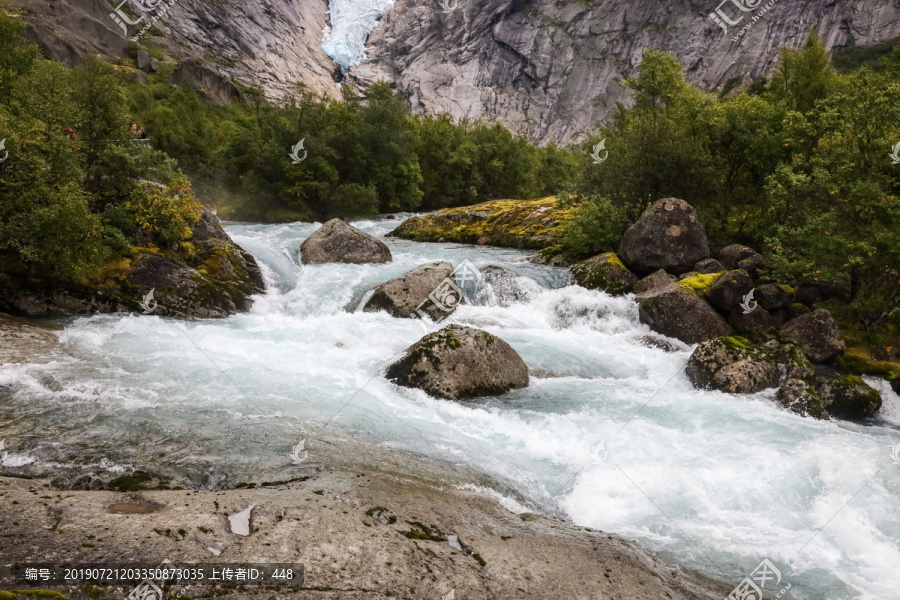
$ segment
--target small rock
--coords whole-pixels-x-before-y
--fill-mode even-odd
[[[758,278],[760,270],[766,268],[766,261],[760,254],[755,254],[741,260],[737,264],[737,269],[745,271],[754,279]]]
[[[880,410],[882,403],[881,394],[858,377],[852,376],[843,376],[826,383],[819,391],[825,409],[832,417],[850,420],[862,420],[872,416]]]
[[[300,250],[302,264],[344,263],[349,264],[380,264],[392,262],[392,255],[387,245],[374,237],[350,225],[339,219],[334,219],[326,223],[303,243]]]
[[[808,383],[814,383],[816,374],[815,366],[808,360],[801,348],[794,344],[782,344],[775,340],[770,340],[761,346],[775,353],[776,360],[783,371],[783,380],[795,379],[804,381]]]
[[[747,272],[742,270],[736,270],[727,273],[716,280],[710,287],[708,293],[708,300],[715,307],[726,312],[735,309],[754,288],[754,282]]]
[[[693,270],[694,271],[699,274],[708,274],[724,272],[728,270],[723,266],[721,262],[715,259],[710,258],[701,261],[694,265]]]
[[[656,288],[661,288],[670,285],[677,280],[674,276],[670,275],[663,270],[659,270],[637,282],[633,286],[633,290],[635,294],[640,294],[651,291]]]
[[[690,358],[686,367],[686,375],[698,389],[709,388],[729,393],[752,394],[778,385],[779,375],[778,365],[772,352],[754,345],[744,338],[734,336],[708,340],[700,344]]]
[[[736,270],[740,261],[758,255],[756,251],[746,246],[739,244],[732,244],[722,249],[719,256],[719,260],[726,270]]]
[[[776,394],[776,400],[786,408],[802,416],[809,416],[817,419],[828,420],[829,418],[819,395],[814,388],[803,380],[789,378]]]
[[[398,318],[417,318],[416,309],[424,302],[428,301],[430,295],[436,291],[446,279],[453,277],[454,266],[448,262],[436,262],[419,266],[404,275],[390,280],[378,286],[363,309],[366,313],[384,311]],[[444,304],[442,308],[429,300],[421,309],[434,320],[444,318],[453,312],[462,299],[454,297],[454,302],[451,307]]]
[[[738,333],[749,334],[758,334],[773,330],[778,328],[778,323],[767,310],[757,305],[755,309],[748,313],[740,307],[735,308],[731,310],[729,318],[729,323]]]
[[[407,350],[405,356],[387,368],[386,377],[401,386],[421,389],[433,396],[459,401],[483,396],[501,395],[515,389],[527,387],[529,383],[528,368],[516,351],[504,341],[484,331],[457,325],[452,325],[426,336]]]
[[[679,281],[683,281],[683,280],[692,278],[697,276],[701,274],[695,271],[691,271],[686,273],[685,273],[678,276],[677,279]]]
[[[675,344],[663,338],[648,335],[646,336],[642,336],[639,341],[643,345],[647,347],[656,348],[670,353],[679,351],[683,348],[680,348]]]
[[[584,288],[603,291],[612,295],[621,295],[631,293],[638,279],[632,272],[628,270],[615,253],[605,253],[573,265],[571,269],[577,283]]]
[[[682,199],[668,198],[653,203],[625,233],[619,246],[619,257],[628,268],[639,275],[647,275],[659,269],[678,274],[690,271],[697,262],[709,258],[710,253],[705,230],[694,208]]]
[[[142,71],[147,72],[149,67],[151,58],[149,52],[143,49],[139,49],[137,55],[137,64],[138,68]]]
[[[846,345],[837,323],[829,311],[820,309],[791,320],[778,331],[782,340],[796,344],[802,348],[806,356],[814,363],[820,363],[825,362],[839,355],[845,351]]]
[[[755,290],[755,297],[761,307],[770,311],[786,308],[790,305],[791,299],[791,295],[786,287],[778,284],[764,284],[759,286]]]
[[[148,68],[149,73],[154,73],[159,72],[160,62],[156,57],[151,57],[149,61]]]
[[[849,274],[842,274],[833,282],[811,281],[802,282],[797,286],[796,301],[807,306],[814,306],[819,303],[830,300],[835,299],[845,303],[852,300],[852,283]]]

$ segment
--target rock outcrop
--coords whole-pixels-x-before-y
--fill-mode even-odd
[[[796,344],[801,347],[806,355],[811,361],[819,363],[825,362],[839,355],[845,351],[846,345],[837,323],[829,311],[822,308],[798,317],[788,322],[778,331],[782,340]]]
[[[779,378],[778,364],[774,354],[769,350],[755,346],[742,337],[723,337],[702,342],[691,356],[686,367],[686,375],[697,388],[709,388],[730,393],[750,394],[777,386]]]
[[[632,292],[635,284],[639,280],[621,261],[615,253],[605,253],[573,265],[571,270],[576,281],[579,285],[588,289],[594,289],[606,292],[612,295],[620,295]]]
[[[380,264],[392,262],[392,256],[388,246],[376,238],[350,225],[339,219],[334,219],[327,222],[301,245],[300,254],[302,263],[309,265],[329,263],[362,264]]]
[[[460,3],[450,14],[419,0],[398,0],[369,38],[366,61],[350,70],[350,79],[361,84],[387,79],[406,97],[415,111],[427,114],[449,113],[455,118],[485,119],[502,122],[536,140],[574,143],[583,141],[594,124],[607,118],[619,102],[629,102],[630,96],[622,80],[634,74],[644,48],[672,51],[684,64],[688,80],[707,90],[721,88],[729,79],[768,77],[777,65],[779,47],[801,48],[811,27],[817,27],[828,49],[888,43],[900,35],[900,6],[873,0],[793,4],[780,1],[743,38],[733,41],[739,30],[753,18],[754,13],[743,13],[730,3],[723,7],[730,18],[742,21],[725,33],[709,16],[720,2],[559,2],[555,0],[488,0]]]
[[[847,375],[835,379],[822,386],[819,391],[824,408],[831,416],[849,420],[862,420],[872,416],[881,408],[882,404],[881,394],[858,377]]]
[[[404,357],[387,368],[386,377],[401,386],[417,388],[437,397],[459,401],[484,396],[502,395],[514,389],[527,387],[529,383],[528,368],[517,353],[506,342],[484,331],[456,325],[452,325],[425,337],[408,349]]]
[[[397,318],[418,318],[417,309],[421,310],[434,320],[446,317],[455,310],[461,299],[456,297],[452,305],[440,307],[429,300],[429,296],[437,290],[446,279],[452,277],[454,266],[448,262],[437,262],[419,266],[403,275],[378,286],[364,308],[364,312],[372,312],[385,311]]]
[[[683,200],[672,198],[655,201],[626,232],[620,243],[619,256],[626,266],[639,275],[647,275],[659,269],[678,275],[690,271],[697,262],[709,258],[710,253],[705,230],[694,208]]]
[[[192,226],[194,252],[189,256],[151,252],[135,248],[133,256],[107,268],[103,279],[76,284],[51,280],[36,280],[13,275],[0,274],[0,311],[31,316],[60,316],[116,312],[147,311],[150,306],[154,315],[179,317],[220,318],[248,310],[251,304],[251,296],[264,291],[264,282],[256,261],[230,239],[210,212],[204,211],[196,224]],[[144,299],[152,291],[152,299]]]
[[[556,231],[556,227],[568,213],[568,209],[559,207],[555,197],[536,200],[499,200],[466,207],[445,209],[430,213],[422,217],[413,217],[404,222],[389,235],[419,242],[435,242],[442,241],[459,243],[533,249],[538,250],[562,244],[563,240]]]
[[[639,307],[640,321],[658,333],[678,339],[689,344],[693,344],[717,337],[729,335],[732,331],[723,318],[704,300],[698,296],[691,289],[676,283],[672,283],[661,287],[657,287],[636,296]]]

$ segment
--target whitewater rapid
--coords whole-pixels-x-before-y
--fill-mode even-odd
[[[393,6],[395,0],[329,0],[330,10],[330,25],[325,29],[322,47],[326,54],[336,61],[345,72],[350,68],[359,64],[364,57],[365,45],[369,35],[383,15]]]
[[[801,600],[900,599],[900,465],[891,462],[890,450],[900,442],[900,399],[881,383],[886,405],[876,420],[865,424],[815,421],[787,412],[773,402],[774,390],[745,397],[693,390],[682,370],[692,349],[673,339],[668,352],[648,344],[634,302],[573,286],[564,270],[530,264],[527,252],[446,244],[420,244],[387,238],[396,261],[387,265],[299,265],[296,251],[317,225],[228,225],[226,231],[261,263],[269,288],[248,313],[217,321],[173,321],[151,316],[106,315],[64,321],[59,350],[26,363],[0,365],[0,436],[8,442],[5,466],[85,464],[120,472],[149,465],[175,473],[185,485],[210,488],[282,477],[293,468],[291,449],[302,439],[310,457],[345,440],[459,464],[480,475],[472,485],[517,512],[542,510],[586,527],[619,533],[658,553],[674,568],[691,569],[736,585],[765,558],[776,564],[791,587],[787,597]],[[497,264],[522,276],[527,297],[510,305],[496,296],[484,297],[483,305],[462,307],[449,321],[486,329],[518,350],[532,372],[531,386],[505,396],[462,404],[432,398],[420,391],[397,387],[381,377],[385,366],[424,334],[416,321],[346,310],[369,288],[426,262],[445,259],[456,264],[468,259],[480,268]],[[385,235],[398,220],[355,223],[373,235]]]

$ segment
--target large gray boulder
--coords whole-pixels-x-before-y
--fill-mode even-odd
[[[350,264],[379,264],[392,262],[392,255],[387,245],[370,235],[350,225],[339,219],[334,219],[327,222],[301,245],[300,256],[303,264],[345,263]]]
[[[622,295],[632,292],[634,285],[639,279],[624,265],[615,253],[605,253],[575,264],[570,268],[577,283],[584,288],[603,291],[612,295]]]
[[[717,337],[729,335],[731,330],[728,324],[708,303],[687,287],[674,283],[653,288],[635,297],[639,305],[639,314],[641,322],[647,325],[657,333],[678,339],[688,344],[693,344]]]
[[[401,386],[421,389],[432,396],[459,401],[478,397],[500,395],[515,389],[527,387],[529,383],[528,369],[521,357],[504,341],[484,331],[457,325],[452,325],[426,336],[407,350],[405,356],[387,368],[386,377]]]
[[[849,420],[862,420],[872,416],[881,408],[882,402],[881,394],[858,377],[849,375],[837,378],[825,384],[819,391],[825,410],[833,417]]]
[[[364,308],[364,312],[374,312],[385,311],[397,318],[418,318],[416,310],[447,279],[452,277],[454,268],[450,262],[436,262],[419,266],[404,275],[390,280],[378,286]],[[433,302],[427,302],[421,309],[436,321],[451,314],[462,299],[456,298],[452,306],[444,305],[440,307]]]
[[[839,355],[845,351],[846,345],[837,323],[829,311],[822,308],[800,316],[786,323],[778,332],[783,341],[796,344],[801,347],[808,358],[812,361],[818,363],[825,362]]]
[[[659,269],[663,269],[670,273],[679,274],[690,271],[696,263],[710,257],[707,237],[703,226],[694,208],[682,199],[668,198],[654,202],[626,232],[619,246],[619,256],[624,264],[632,271],[640,275],[647,275]]]
[[[774,353],[769,350],[755,346],[746,339],[734,336],[708,340],[700,344],[690,358],[686,367],[686,374],[696,388],[709,388],[725,392],[746,394],[755,393],[778,385],[779,377],[779,369]]]

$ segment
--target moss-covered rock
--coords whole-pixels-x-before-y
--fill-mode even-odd
[[[872,416],[882,407],[882,399],[881,394],[858,377],[851,375],[847,375],[837,378],[825,384],[819,391],[825,408],[832,417],[850,420],[862,420]]]
[[[696,388],[702,389],[708,388],[731,393],[755,393],[777,385],[779,378],[779,369],[774,353],[769,350],[755,346],[746,338],[735,336],[726,336],[701,343],[691,356],[686,367],[686,374]]]
[[[93,277],[77,282],[32,279],[0,274],[0,311],[31,316],[61,316],[83,314],[140,311],[153,307],[152,313],[161,316],[219,318],[249,309],[252,295],[264,292],[264,282],[256,261],[230,239],[212,213],[204,211],[192,229],[191,241],[182,244],[177,249],[132,248],[129,257],[116,259]],[[152,301],[145,302],[145,298],[152,291]]]
[[[710,289],[726,272],[715,272],[717,273],[698,274],[682,279],[679,284],[690,289],[698,295],[706,299]]]
[[[751,276],[744,270],[735,270],[726,273],[717,279],[708,289],[707,298],[712,305],[726,313],[738,307],[754,288],[754,282]]]
[[[387,368],[386,377],[401,386],[421,389],[434,396],[459,401],[484,396],[500,395],[515,389],[527,387],[529,383],[528,368],[517,353],[504,341],[484,331],[457,325],[452,325],[428,335],[407,350],[405,356]]]
[[[612,295],[620,295],[630,293],[638,279],[632,272],[628,270],[615,253],[604,253],[574,265],[570,268],[577,283],[584,288],[604,291]]]
[[[437,242],[442,239],[447,242],[531,249],[539,250],[562,245],[564,240],[556,229],[569,215],[571,208],[558,206],[556,196],[535,200],[497,200],[471,206],[440,210],[421,217],[413,217],[403,222],[390,236],[422,242]]]

